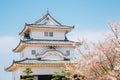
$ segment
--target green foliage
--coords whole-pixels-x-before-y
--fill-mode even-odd
[[[61,72],[56,72],[53,74],[53,78],[50,80],[72,80],[68,77],[67,79],[66,75],[69,76],[71,75],[69,72],[67,73],[63,71],[60,73]]]
[[[32,72],[31,68],[27,68],[23,71],[24,75],[21,76],[21,80],[34,80],[34,76],[30,74],[34,73]]]

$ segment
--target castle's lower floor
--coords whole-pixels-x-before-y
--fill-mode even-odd
[[[54,74],[56,72],[61,72],[63,67],[67,64],[67,65],[71,65],[75,64],[75,62],[67,61],[63,60],[65,61],[43,61],[36,59],[30,59],[26,58],[25,60],[17,61],[12,64],[13,65],[8,68],[7,67],[7,71],[12,72],[12,80],[18,80],[25,79],[25,78],[21,76],[25,76],[25,75],[24,71],[28,68],[30,68],[32,72],[32,74],[30,74],[34,76],[34,80],[51,80],[52,78],[52,74]]]

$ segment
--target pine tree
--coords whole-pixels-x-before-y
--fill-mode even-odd
[[[33,73],[31,69],[32,68],[27,68],[22,72],[25,74],[21,76],[21,80],[34,80],[34,76],[31,74]]]

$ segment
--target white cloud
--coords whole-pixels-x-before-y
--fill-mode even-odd
[[[0,76],[1,79],[4,79],[6,76],[6,74],[8,78],[12,78],[12,75],[9,73],[3,70],[6,68],[9,67],[12,63],[13,59],[17,60],[15,59],[19,58],[18,55],[16,55],[12,54],[12,49],[13,49],[18,45],[19,41],[19,40],[17,37],[13,36],[1,36],[0,39],[0,63],[1,63],[0,67],[0,71],[2,74]]]
[[[87,40],[88,41],[93,42],[97,42],[105,39],[104,38],[105,36],[103,35],[107,32],[92,32],[88,31],[90,32],[72,32],[74,33],[71,32],[68,36],[69,39],[75,41],[77,41],[79,39],[83,39],[83,38]]]
[[[5,53],[3,54],[7,53],[11,53],[12,52],[12,48],[13,50],[17,45],[19,41],[20,40],[16,38],[18,37],[10,36],[2,36],[4,37],[0,37],[0,53]]]

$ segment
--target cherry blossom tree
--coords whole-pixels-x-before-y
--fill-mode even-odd
[[[82,41],[82,45],[78,46],[76,46],[77,51],[78,49],[78,53],[81,57],[81,58],[77,60],[76,59],[77,63],[76,65],[69,66],[71,65],[66,65],[65,70],[65,71],[70,72],[73,74],[70,76],[69,77],[74,80],[120,80],[120,24],[118,23],[111,23],[109,24],[111,31],[111,33],[106,36],[104,41],[98,43],[94,43],[90,44],[86,43],[86,41]]]

